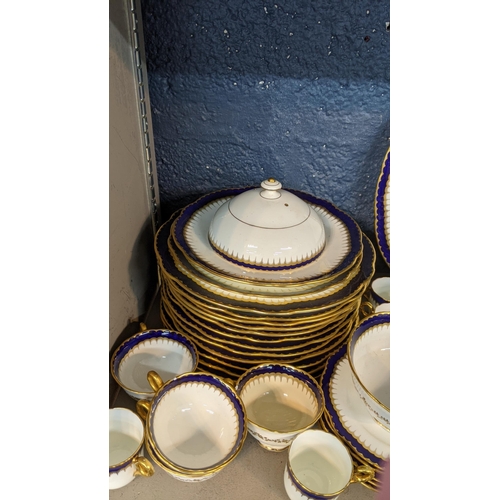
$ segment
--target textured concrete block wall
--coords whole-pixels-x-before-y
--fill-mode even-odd
[[[330,200],[353,217],[374,242],[374,193],[384,155],[389,145],[389,32],[386,25],[389,21],[389,0],[230,0],[142,0],[142,8],[156,156],[163,216],[193,200],[203,193],[227,187],[254,185],[271,176],[281,181],[284,186],[305,191]]]

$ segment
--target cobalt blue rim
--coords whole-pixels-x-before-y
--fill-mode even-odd
[[[324,405],[324,397],[320,386],[316,382],[311,375],[304,371],[286,364],[276,363],[267,363],[251,368],[245,373],[241,375],[236,384],[236,390],[239,395],[244,386],[252,379],[258,376],[272,373],[289,375],[300,380],[302,382],[306,384],[313,392],[322,409]]]
[[[122,463],[118,466],[114,467],[109,467],[109,474],[120,472],[122,470],[126,468],[130,465],[131,465],[133,460],[135,457],[135,455],[131,457],[126,461]]]
[[[311,301],[305,301],[300,303],[304,307],[309,308],[343,299],[354,292],[361,283],[367,279],[372,277],[374,272],[374,261],[375,253],[374,248],[371,242],[364,233],[361,233],[362,249],[363,254],[359,272],[348,285],[344,287],[339,291],[329,296]],[[155,241],[155,248],[159,258],[162,268],[170,275],[180,278],[183,283],[189,288],[199,289],[198,285],[185,276],[180,277],[177,269],[171,260],[168,250],[167,240],[176,218],[179,211],[177,211],[169,220],[160,227],[156,234]],[[241,307],[254,308],[254,304],[248,304],[248,306],[242,306],[240,301],[224,297],[223,302]],[[200,293],[214,300],[220,301],[222,298],[201,288]],[[269,304],[259,304],[259,308],[263,310],[275,310],[276,306]],[[297,307],[297,303],[293,303],[282,307],[282,310],[302,309]]]
[[[344,490],[330,494],[318,495],[307,489],[300,483],[298,481],[290,470],[288,463],[287,462],[286,471],[290,480],[293,484],[301,493],[309,498],[316,500],[326,500],[334,497],[340,494]]]
[[[328,358],[321,380],[321,385],[325,401],[325,406],[337,432],[357,450],[359,454],[374,463],[383,466],[384,460],[376,456],[366,449],[355,439],[343,425],[339,418],[330,398],[329,385],[336,365],[343,359],[347,352],[347,345],[344,345],[337,351]]]
[[[349,253],[337,267],[332,270],[327,274],[332,275],[337,273],[348,267],[354,260],[361,250],[361,230],[355,221],[349,216],[334,205],[326,200],[321,199],[304,192],[291,189],[286,190],[294,194],[303,200],[323,208],[338,218],[347,226],[350,238],[351,248]],[[191,249],[184,238],[184,229],[186,224],[194,213],[201,208],[218,199],[231,196],[235,196],[249,190],[258,188],[256,185],[251,187],[226,189],[210,193],[201,197],[197,200],[183,209],[173,227],[173,233],[176,241],[188,257],[197,262],[200,262],[198,258]],[[273,267],[244,264],[241,262],[232,260],[230,261],[241,266],[257,270],[270,271],[276,271],[289,270],[295,267],[302,267],[305,263],[296,264],[292,266],[279,266]],[[227,257],[219,252],[220,255],[229,260]]]
[[[198,373],[189,373],[181,375],[173,379],[162,386],[153,399],[150,410],[148,413],[148,427],[150,431],[151,439],[159,454],[160,453],[152,424],[153,419],[159,403],[165,394],[180,385],[191,382],[209,384],[221,390],[230,400],[238,416],[238,435],[233,447],[223,460],[204,469],[190,469],[193,470],[208,470],[219,467],[232,458],[239,448],[246,433],[246,413],[242,402],[234,390],[217,376],[207,373],[200,372]],[[170,461],[161,455],[167,463]],[[174,465],[181,467],[177,464]]]
[[[116,473],[127,467],[132,464],[133,457],[121,465],[117,467],[109,467],[109,474]]]
[[[355,344],[358,338],[367,330],[377,325],[382,324],[390,323],[390,314],[385,312],[383,313],[377,313],[373,315],[369,316],[363,320],[353,332],[348,344],[349,344],[349,352],[352,357]]]
[[[385,226],[386,212],[384,202],[384,198],[388,180],[390,175],[390,151],[389,151],[385,160],[380,178],[378,183],[376,195],[376,203],[375,207],[376,213],[376,231],[377,239],[382,256],[388,265],[390,265],[390,250],[385,231]]]
[[[155,330],[147,330],[139,333],[133,336],[122,343],[115,352],[111,361],[112,369],[114,377],[118,380],[118,372],[119,366],[124,357],[137,345],[146,340],[157,338],[166,338],[180,343],[186,347],[189,351],[193,360],[193,371],[195,370],[199,360],[198,352],[193,342],[185,336],[176,331],[165,329],[157,329]],[[140,391],[132,391],[136,393]]]
[[[389,303],[389,301],[385,300],[385,299],[375,292],[374,293],[373,288],[371,291],[372,297],[377,304],[378,305],[384,304],[385,303]]]

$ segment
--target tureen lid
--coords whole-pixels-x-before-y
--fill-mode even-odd
[[[282,189],[282,184],[273,178],[261,182],[261,187],[243,192],[222,204],[213,217],[209,230],[209,240],[213,248],[227,259],[242,265],[272,268],[295,267],[309,263],[317,257],[324,248],[326,239],[323,222],[315,210],[307,203],[292,193]]]

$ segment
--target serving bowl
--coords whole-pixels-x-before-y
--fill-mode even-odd
[[[289,365],[272,363],[260,365],[249,369],[239,378],[236,384],[236,390],[244,403],[248,417],[248,428],[250,433],[258,442],[261,446],[271,451],[281,451],[288,447],[294,438],[301,432],[313,426],[320,418],[324,408],[324,398],[320,387],[313,377],[304,371]]]
[[[137,402],[137,410],[146,421],[146,430],[147,438],[157,460],[170,470],[183,477],[199,478],[208,476],[219,471],[235,458],[241,449],[247,433],[247,420],[244,406],[233,387],[219,377],[205,372],[187,373],[163,383],[156,373],[150,372],[147,377],[156,392],[152,400],[142,400]]]
[[[192,372],[197,368],[199,356],[194,343],[186,336],[176,331],[165,329],[148,330],[145,325],[141,324],[142,331],[123,342],[115,351],[111,360],[111,374],[116,381],[125,391],[129,395],[136,400],[145,399],[152,399],[154,393],[148,381],[147,373],[154,370],[164,382],[168,381],[183,373]]]
[[[372,417],[384,427],[390,430],[390,313],[378,313],[367,317],[363,320],[349,338],[347,350],[348,358],[351,369],[354,386]]]

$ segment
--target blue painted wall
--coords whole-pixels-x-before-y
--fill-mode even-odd
[[[255,185],[272,175],[286,187],[302,190],[329,200],[351,215],[374,242],[374,194],[383,159],[389,145],[389,32],[385,26],[389,21],[389,0],[292,0],[282,1],[254,0],[142,0],[142,10],[156,157],[163,217],[207,192],[227,187]]]

